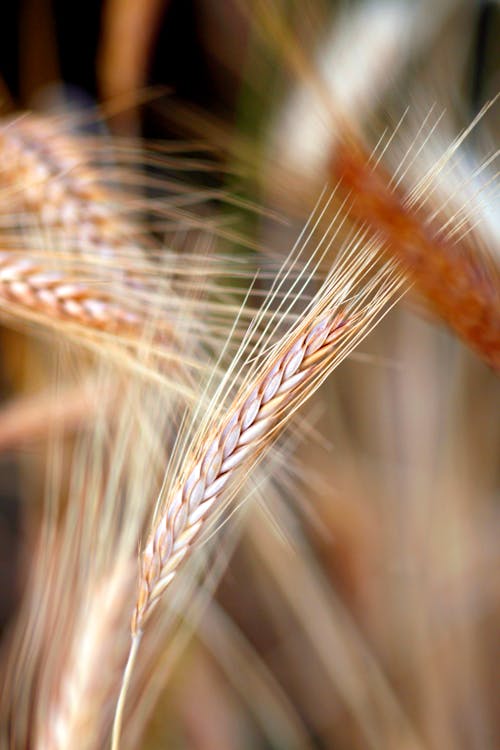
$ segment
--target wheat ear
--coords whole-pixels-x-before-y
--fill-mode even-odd
[[[266,447],[290,418],[298,406],[305,401],[360,338],[375,314],[387,302],[388,294],[384,293],[369,310],[350,312],[347,308],[328,309],[309,317],[286,337],[286,341],[273,356],[254,381],[246,385],[230,407],[224,419],[208,430],[200,448],[191,451],[185,462],[179,478],[166,502],[165,511],[155,525],[140,557],[140,587],[131,629],[134,635],[141,631],[156,602],[174,578],[181,562],[187,555],[209,515],[213,513],[237,473],[252,468]]]
[[[8,252],[0,252],[0,296],[7,304],[7,310],[10,314],[17,312],[10,307],[11,302],[20,308],[19,314],[38,313],[53,320],[75,323],[93,329],[132,334],[140,332],[144,324],[139,315],[113,300],[112,296],[94,290],[86,284],[76,281],[60,272],[49,268],[35,259],[23,254],[19,255]]]
[[[224,306],[209,302],[204,308],[210,317],[208,324],[197,306],[202,280],[208,274],[206,262],[198,253],[182,264],[182,289],[172,290],[171,275],[179,271],[179,265],[146,231],[141,220],[140,211],[164,217],[170,210],[168,201],[144,200],[134,189],[142,185],[140,175],[120,168],[120,159],[129,158],[139,166],[142,156],[148,165],[148,154],[129,152],[120,140],[109,138],[101,146],[93,140],[89,144],[68,132],[68,121],[27,114],[21,114],[0,124],[0,207],[2,215],[0,246],[0,304],[11,317],[33,320],[81,337],[101,331],[136,341],[154,332],[158,355],[168,360],[168,369],[182,374],[183,382],[192,377],[187,370],[200,370],[206,361],[206,350],[218,345],[220,318],[226,314]],[[178,221],[186,229],[209,230],[207,236],[219,231],[214,222],[180,213]],[[39,251],[40,240],[35,231],[33,239],[26,230],[39,228],[49,236],[43,239],[43,251]],[[189,203],[190,187],[182,186],[183,200]],[[116,152],[118,171],[107,170]],[[194,192],[195,203],[203,199],[204,190]],[[121,179],[129,189],[124,192],[115,187]],[[154,182],[156,192],[163,185],[164,179]],[[79,326],[76,332],[71,326],[61,327],[68,323]]]
[[[112,744],[113,750],[119,747],[120,728],[126,693],[145,623],[162,595],[169,586],[203,530],[262,456],[265,450],[297,409],[317,388],[332,370],[354,347],[368,331],[401,284],[401,280],[392,266],[386,266],[349,301],[355,285],[373,265],[373,254],[361,253],[361,257],[344,265],[343,273],[331,273],[306,313],[264,360],[248,366],[250,373],[230,405],[209,418],[182,462],[175,481],[159,500],[157,516],[140,558],[138,595],[131,623],[132,643],[116,713]],[[225,386],[230,387],[231,372]]]
[[[384,242],[387,253],[403,263],[415,285],[439,316],[496,371],[500,371],[500,275],[498,265],[485,260],[467,240],[451,240],[440,233],[441,227],[432,226],[423,212],[417,211],[408,198],[400,195],[392,188],[390,177],[378,164],[374,164],[359,135],[359,129],[338,96],[333,98],[326,79],[319,76],[308,56],[301,47],[287,19],[271,4],[258,0],[253,4],[260,22],[259,29],[274,49],[280,48],[288,65],[298,77],[303,78],[319,98],[325,117],[330,117],[335,143],[328,171],[334,183],[343,186],[352,199],[351,213],[354,219],[368,227],[373,235]],[[484,108],[434,169],[440,169],[483,115],[500,98],[498,93]],[[424,180],[420,187],[421,193],[429,195],[429,184]]]
[[[116,260],[118,272],[123,262],[118,252],[125,247],[130,254],[131,237],[138,233],[117,214],[116,201],[100,186],[98,176],[90,168],[78,147],[78,141],[62,133],[50,119],[25,114],[4,122],[0,131],[0,178],[3,188],[3,202],[8,206],[10,200],[36,222],[49,229],[63,229],[69,236],[71,251],[103,258],[111,256]],[[23,252],[16,254],[0,251],[0,296],[7,304],[7,310],[19,315],[36,313],[51,320],[75,323],[93,329],[136,335],[144,329],[144,320],[122,302],[118,303],[108,294],[96,291],[88,284],[82,283]],[[11,303],[15,303],[17,310],[11,310]]]
[[[282,425],[298,400],[304,400],[307,391],[325,368],[329,359],[335,356],[339,337],[346,331],[353,334],[360,321],[342,311],[328,313],[294,335],[269,367],[259,377],[258,381],[243,394],[229,410],[229,414],[223,422],[214,429],[201,449],[190,456],[164,513],[154,528],[141,555],[140,587],[131,629],[134,635],[141,631],[156,602],[175,576],[181,562],[189,552],[209,514],[217,504],[226,486],[234,476],[236,471],[255,462],[276,431],[277,427]]]
[[[4,245],[0,254],[0,299],[6,313],[19,319],[36,320],[47,325],[77,324],[79,335],[100,331],[137,340],[150,328],[151,311],[143,302],[152,296],[148,279],[158,279],[158,266],[150,262],[145,251],[150,245],[139,223],[124,217],[131,200],[105,186],[107,175],[92,166],[91,156],[78,139],[65,132],[60,121],[22,113],[18,117],[3,122],[0,128],[0,176],[2,207],[5,222]],[[165,355],[171,353],[174,363],[186,349],[186,343],[178,333],[170,315],[163,314],[161,326],[156,326],[157,342]],[[56,252],[40,254],[33,246],[31,238],[23,230],[27,219],[27,228],[40,227],[50,233],[49,242]],[[91,282],[81,279],[81,269],[76,266],[70,270],[63,268],[68,261],[89,266]],[[168,288],[169,306],[178,313],[183,301],[172,296]],[[110,292],[94,287],[94,278],[98,282],[117,282]],[[67,249],[64,256],[57,252],[60,240]],[[106,276],[101,276],[100,262],[105,265]],[[14,242],[15,252],[7,249]],[[166,287],[168,280],[162,279],[162,287]]]
[[[139,226],[125,218],[124,196],[106,187],[100,171],[93,167],[89,155],[80,139],[64,132],[61,124],[47,117],[21,113],[15,119],[4,122],[0,131],[0,178],[7,198],[45,228],[63,231],[70,241],[72,251],[92,258],[111,259],[116,262],[115,273],[123,274],[124,263],[133,270],[132,260],[139,261],[143,256]]]
[[[465,239],[455,242],[442,236],[438,229],[426,222],[426,217],[414,209],[407,200],[391,187],[391,180],[380,165],[374,166],[359,141],[347,139],[338,144],[330,166],[333,179],[349,192],[352,201],[350,210],[355,219],[368,225],[371,231],[384,241],[384,249],[403,263],[415,285],[434,310],[452,329],[495,370],[500,371],[500,275],[497,263],[484,261],[480,252]]]

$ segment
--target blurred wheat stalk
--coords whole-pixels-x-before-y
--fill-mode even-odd
[[[244,209],[252,203],[223,191],[176,186],[172,197],[165,170],[200,168],[199,159],[170,158],[168,145],[149,147],[124,139],[81,139],[71,133],[67,120],[31,116],[8,118],[0,137],[3,246],[0,255],[0,296],[6,321],[38,335],[48,329],[53,365],[47,368],[46,389],[35,402],[21,398],[6,409],[0,422],[0,444],[20,445],[30,440],[44,440],[47,473],[30,484],[33,495],[45,484],[41,511],[27,501],[26,585],[19,614],[3,647],[0,748],[108,747],[130,641],[131,614],[133,646],[121,693],[113,747],[163,746],[186,733],[196,747],[492,748],[498,735],[489,662],[498,606],[498,423],[491,407],[499,391],[493,376],[435,324],[422,322],[405,310],[394,310],[371,337],[377,353],[346,365],[313,401],[322,410],[318,426],[295,413],[367,331],[377,323],[401,286],[402,270],[386,257],[397,258],[432,312],[441,316],[491,367],[499,369],[500,285],[495,240],[486,232],[487,215],[476,196],[486,199],[496,186],[495,154],[456,177],[465,136],[435,152],[433,138],[444,130],[427,116],[406,134],[401,124],[370,146],[368,122],[386,84],[375,65],[381,50],[403,67],[401,34],[406,23],[415,30],[411,50],[432,49],[453,3],[431,21],[409,5],[362,3],[335,19],[335,37],[323,49],[314,30],[325,17],[323,8],[291,5],[282,15],[280,2],[245,4],[245,12],[229,11],[256,28],[258,54],[270,54],[298,79],[299,95],[280,108],[267,148],[223,137],[225,151],[252,169],[265,184],[271,209],[289,210],[293,218],[325,179],[332,181],[289,256],[276,261],[276,238],[283,245],[284,225],[266,220],[273,213],[266,208],[256,237],[242,238],[227,222],[226,205]],[[106,35],[127,31],[134,46],[148,48],[158,21],[159,3],[129,4],[123,15],[109,2]],[[121,83],[110,75],[110,62],[128,50],[108,36],[103,78],[113,90]],[[168,721],[154,742],[155,706],[168,699]],[[127,69],[137,86],[144,74],[144,49]],[[223,249],[234,238],[251,249],[250,260]],[[329,79],[327,59],[334,60],[349,82]],[[141,43],[133,42],[136,23],[126,18],[149,20]],[[308,32],[320,52],[317,61],[303,51]],[[271,450],[280,428],[293,417],[294,429]],[[235,498],[253,495],[234,521]],[[224,202],[222,217],[213,216],[212,199]],[[179,254],[164,247],[168,238],[183,246]],[[266,450],[265,468],[254,468]],[[210,596],[223,578],[217,599]]]

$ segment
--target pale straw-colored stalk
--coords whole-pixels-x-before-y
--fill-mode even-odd
[[[100,581],[94,581],[86,603],[80,602],[80,613],[75,625],[70,648],[59,683],[45,714],[38,723],[36,742],[36,750],[66,750],[77,740],[79,750],[92,750],[102,744],[106,725],[110,720],[116,687],[123,664],[123,655],[126,651],[126,631],[123,626],[122,615],[131,590],[132,566],[121,563]]]

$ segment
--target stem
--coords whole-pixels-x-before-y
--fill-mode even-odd
[[[111,743],[111,750],[119,750],[121,732],[123,716],[123,712],[134,665],[142,637],[142,632],[140,631],[132,636],[131,644],[118,698],[113,724]]]

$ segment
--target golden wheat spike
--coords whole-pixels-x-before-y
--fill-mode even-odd
[[[109,295],[95,291],[85,284],[67,277],[59,271],[50,270],[38,261],[23,254],[19,256],[3,251],[0,255],[0,296],[8,303],[14,303],[22,310],[33,311],[57,320],[77,323],[94,329],[128,333],[139,332],[144,323],[139,316],[116,301]],[[12,314],[12,306],[6,309]]]
[[[427,224],[424,216],[411,209],[400,195],[391,188],[391,180],[380,165],[373,166],[361,143],[348,139],[338,144],[330,166],[333,180],[349,193],[351,200],[350,211],[357,220],[367,225],[373,234],[383,240],[386,252],[400,260],[418,289],[438,315],[474,350],[495,370],[500,371],[500,272],[496,263],[486,263],[477,248],[471,247],[467,236],[460,242],[449,241],[438,233],[437,229]]]
[[[63,231],[71,241],[72,251],[103,259],[115,259],[117,271],[123,271],[125,253],[140,258],[142,254],[140,227],[128,220],[122,196],[104,185],[102,171],[94,168],[81,139],[64,131],[61,124],[49,118],[30,114],[20,114],[14,119],[6,120],[0,129],[0,179],[5,197],[30,215],[44,228]]]
[[[176,575],[209,521],[215,517],[244,478],[255,466],[266,449],[300,406],[373,326],[401,284],[401,278],[392,265],[385,266],[373,276],[374,251],[369,243],[362,251],[355,242],[354,249],[329,276],[308,309],[269,354],[252,363],[253,353],[247,364],[248,374],[230,405],[224,408],[216,404],[185,453],[174,482],[159,498],[157,514],[147,541],[140,556],[138,596],[131,623],[132,644],[117,710],[113,744],[114,750],[118,747],[121,717],[126,693],[144,627],[155,606]],[[230,390],[235,371],[230,370],[220,390]],[[267,347],[264,335],[257,344],[265,352]],[[366,274],[371,272],[372,278],[367,280]]]
[[[384,68],[380,68],[380,40],[374,27],[375,45],[364,60],[364,47],[356,50],[361,60],[356,60],[349,44],[345,47],[352,65],[354,84],[352,91],[345,84],[343,69],[337,80],[335,67],[343,45],[326,48],[327,56],[318,69],[293,33],[290,19],[279,6],[257,0],[254,4],[263,36],[272,49],[279,49],[287,66],[306,83],[306,100],[287,117],[294,124],[304,116],[321,122],[316,141],[309,131],[305,139],[300,128],[294,129],[288,157],[295,164],[311,150],[311,161],[316,169],[321,162],[335,185],[339,185],[351,199],[351,215],[385,244],[386,251],[403,263],[412,281],[432,308],[465,343],[496,371],[500,370],[500,270],[498,265],[480,253],[466,230],[459,239],[457,231],[463,228],[458,221],[454,238],[444,236],[441,227],[429,221],[431,211],[417,211],[408,198],[395,191],[390,177],[379,164],[375,164],[362,139],[362,108],[357,98],[359,91],[366,90],[360,100],[365,106],[375,91],[380,95],[386,84],[376,86],[387,78]],[[435,31],[450,12],[445,3],[429,25],[429,15],[420,7],[411,21],[413,10],[401,12],[391,4],[386,19],[379,19],[386,30],[389,59],[391,46],[400,42],[403,29],[412,23],[416,41],[426,25]],[[456,151],[467,135],[498,100],[498,94],[481,111],[441,161],[445,162]],[[371,46],[372,29],[368,23],[371,10],[368,4],[360,12],[364,19],[367,38],[360,34],[364,46]],[[428,199],[432,170],[430,180],[419,187]],[[434,173],[444,166],[438,162],[434,167]],[[367,92],[367,79],[373,88]]]
[[[159,312],[152,309],[153,282],[156,292],[158,285],[158,266],[145,252],[153,247],[140,223],[130,220],[128,206],[133,199],[106,187],[108,170],[93,168],[92,153],[56,119],[28,114],[23,114],[3,122],[0,128],[0,201],[6,229],[4,246],[0,251],[0,303],[6,316],[23,321],[36,321],[82,339],[100,332],[137,342],[149,334],[152,316]],[[182,308],[182,299],[171,293],[168,275],[162,274],[161,292],[168,301],[162,311],[162,320],[156,331],[158,348],[177,372],[186,348],[186,341],[175,324]]]
[[[198,454],[189,456],[183,475],[167,504],[167,510],[155,527],[141,555],[140,588],[132,625],[133,636],[141,631],[154,605],[174,577],[181,562],[195,541],[207,517],[220,500],[226,486],[233,478],[236,471],[252,465],[283,423],[296,402],[303,399],[311,384],[337,352],[338,340],[344,330],[353,335],[361,321],[340,312],[328,313],[311,325],[301,328],[260,376],[257,382],[240,397],[222,424],[218,424]]]

